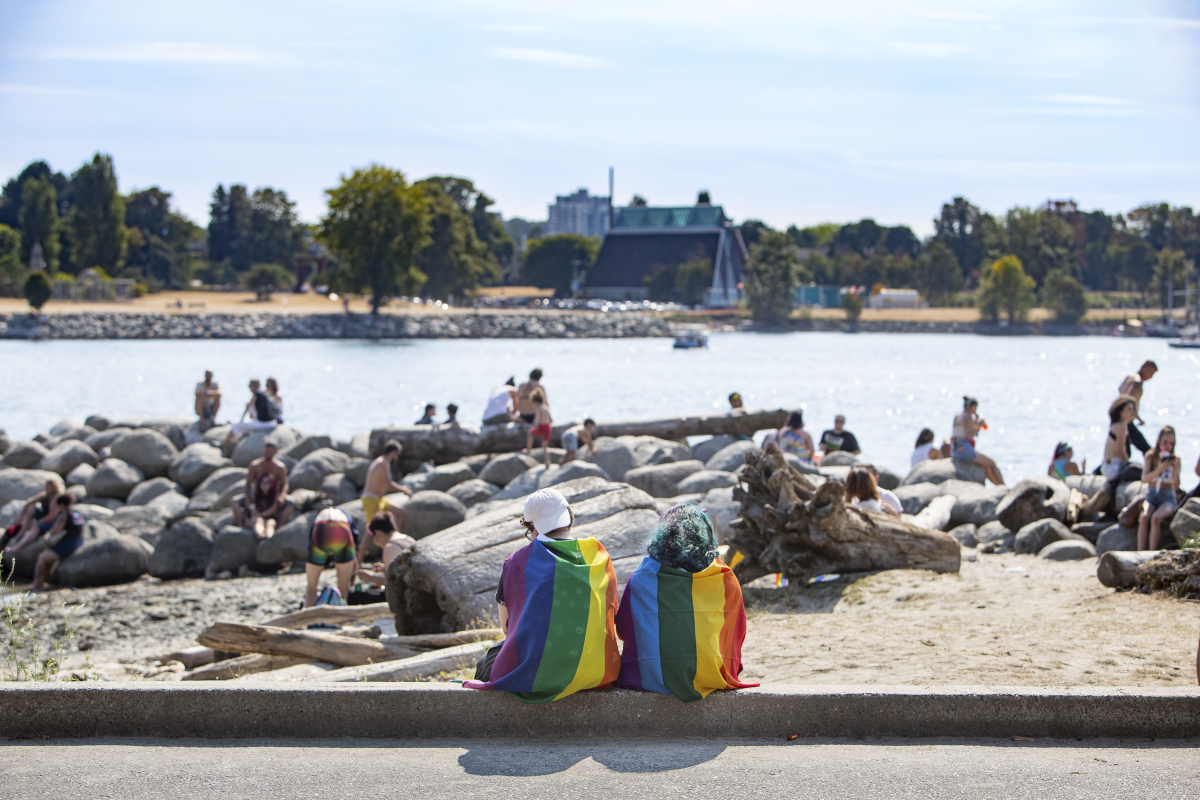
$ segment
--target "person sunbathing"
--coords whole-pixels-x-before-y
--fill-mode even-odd
[[[673,694],[686,703],[699,700],[716,690],[754,687],[760,685],[739,680],[742,671],[741,650],[746,631],[746,619],[739,581],[719,557],[712,523],[705,512],[693,503],[675,505],[661,515],[642,562],[628,580],[616,619],[617,636],[625,643],[618,682],[619,687]]]
[[[557,700],[581,690],[612,687],[621,667],[613,621],[616,610],[617,581],[611,559],[602,544],[594,538],[575,539],[572,535],[574,516],[564,496],[553,488],[538,490],[527,498],[520,523],[526,530],[527,544],[505,560],[496,596],[501,627],[508,634],[505,640],[486,654],[477,667],[475,679],[464,682],[465,688],[506,691],[525,703],[540,703]]]

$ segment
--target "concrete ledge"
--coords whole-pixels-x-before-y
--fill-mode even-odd
[[[685,704],[673,697],[628,691],[587,692],[541,706],[528,706],[503,693],[470,691],[455,684],[371,684],[290,686],[277,684],[135,685],[68,684],[55,685],[0,684],[0,736],[37,738],[118,737],[276,738],[344,737],[393,738],[587,738],[591,737],[778,738],[789,732],[814,737],[898,736],[921,737],[1191,738],[1200,736],[1200,690],[1120,688],[1055,689],[962,687],[923,689],[908,687],[775,687],[715,693],[699,703]]]

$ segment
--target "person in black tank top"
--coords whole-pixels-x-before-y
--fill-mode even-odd
[[[81,514],[72,507],[73,497],[68,493],[63,493],[54,500],[58,515],[53,525],[45,534],[49,547],[39,555],[36,563],[34,579],[31,587],[32,591],[44,591],[47,587],[47,582],[53,575],[61,561],[69,557],[84,544],[84,528],[85,522]]]

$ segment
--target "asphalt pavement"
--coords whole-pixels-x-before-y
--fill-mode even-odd
[[[374,798],[561,800],[565,798],[702,798],[706,800],[773,798],[857,800],[869,798],[1059,799],[1150,797],[1160,800],[1200,797],[1200,760],[1194,756],[1200,740],[1084,741],[1032,741],[939,739],[724,741],[659,740],[540,742],[522,740],[414,741],[351,739],[319,740],[9,740],[0,751],[0,784],[9,798],[97,799],[188,798],[192,800]]]

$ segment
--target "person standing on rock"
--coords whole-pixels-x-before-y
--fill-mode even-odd
[[[560,466],[574,460],[581,444],[589,448],[589,453],[596,453],[596,448],[593,438],[596,422],[592,419],[587,417],[582,424],[575,425],[568,429],[562,434],[561,441],[565,452],[559,463]]]
[[[1140,402],[1143,396],[1144,382],[1150,380],[1156,373],[1158,369],[1156,363],[1151,360],[1146,360],[1136,373],[1128,374],[1120,385],[1118,391],[1118,395],[1127,395],[1133,398],[1135,402],[1135,419],[1129,423],[1128,443],[1145,455],[1150,450],[1150,446],[1136,424],[1145,424],[1140,415]]]
[[[54,499],[57,516],[54,523],[46,533],[47,541],[47,549],[40,553],[36,562],[34,579],[30,590],[36,592],[44,591],[47,587],[47,582],[53,575],[61,561],[67,558],[84,544],[84,520],[81,514],[72,508],[73,499],[70,493],[65,492]]]
[[[505,384],[495,387],[491,390],[485,408],[482,421],[482,425],[503,425],[520,419],[517,413],[518,403],[518,395],[515,385],[515,377],[510,377]]]
[[[286,466],[276,458],[277,446],[269,441],[263,444],[263,456],[253,461],[247,472],[243,497],[232,504],[235,522],[245,528],[252,528],[257,539],[266,539],[273,535],[278,526],[286,524],[291,518],[294,508],[293,501],[287,496],[288,478]]]
[[[202,433],[214,427],[217,414],[220,408],[221,392],[219,385],[213,379],[213,373],[210,369],[205,371],[203,382],[197,384],[195,388],[195,411],[199,419],[199,431]]]
[[[325,568],[332,563],[335,568],[339,592],[344,602],[350,595],[351,582],[358,564],[356,556],[359,534],[353,517],[342,509],[329,506],[318,513],[310,529],[308,556],[306,566],[307,583],[304,600],[304,607],[311,607],[316,604],[320,577]]]
[[[527,434],[527,443],[524,453],[529,454],[532,449],[534,438],[540,438],[544,455],[544,462],[546,466],[550,466],[549,446],[552,433],[552,418],[542,390],[536,389],[531,396],[531,401],[535,411],[531,426]]]
[[[373,520],[380,513],[391,510],[397,530],[403,531],[405,516],[403,508],[392,508],[386,498],[387,494],[401,492],[411,496],[413,491],[410,487],[398,484],[392,478],[392,469],[402,451],[402,445],[395,441],[388,441],[385,446],[382,454],[373,461],[368,469],[361,498],[365,516],[369,520]]]
[[[1151,487],[1144,501],[1138,529],[1138,550],[1159,550],[1161,526],[1173,516],[1177,509],[1176,491],[1179,485],[1181,466],[1180,460],[1175,454],[1176,434],[1173,427],[1165,425],[1159,434],[1153,451],[1146,454],[1142,474],[1142,482]]]
[[[278,425],[274,411],[274,405],[267,393],[262,391],[260,382],[256,379],[251,379],[248,386],[252,396],[244,410],[240,421],[232,424],[231,429],[224,442],[225,447],[232,443],[235,437],[243,434],[274,429]],[[250,421],[246,420],[247,415],[251,416]]]
[[[988,479],[998,486],[1005,485],[1004,480],[995,462],[989,457],[975,450],[975,438],[981,430],[987,430],[987,422],[977,415],[978,401],[974,397],[964,396],[964,405],[963,412],[954,418],[952,430],[952,456],[954,460],[975,464],[983,467]]]
[[[548,405],[548,398],[544,389],[540,383],[543,372],[540,368],[536,368],[530,372],[529,380],[521,384],[517,391],[518,411],[521,419],[526,423],[533,424],[536,411],[532,396],[535,391],[540,390],[543,398],[543,402]]]
[[[844,415],[838,414],[835,418],[833,429],[824,431],[821,437],[821,450],[825,454],[839,451],[857,455],[862,452],[855,436],[844,427],[846,421]]]

